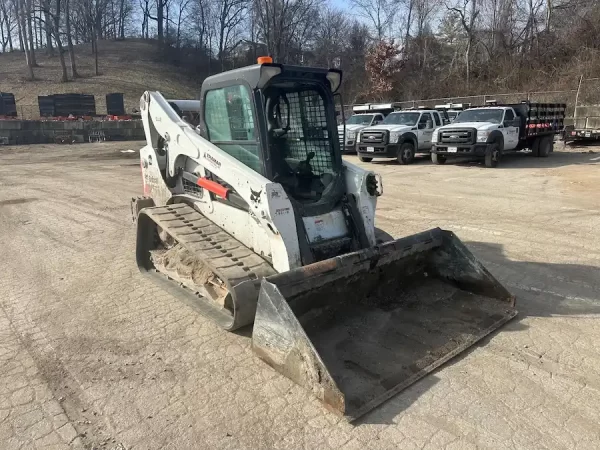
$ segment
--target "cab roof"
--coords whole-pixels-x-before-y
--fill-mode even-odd
[[[269,63],[264,64],[256,64],[216,74],[206,78],[202,84],[203,91],[234,83],[236,81],[243,81],[252,89],[261,88],[264,80],[261,76],[264,68],[273,67],[281,68],[281,72],[273,75],[273,77],[280,75],[287,78],[296,78],[307,81],[312,80],[323,82],[327,82],[327,73],[333,69],[328,69],[309,67]]]
[[[406,109],[408,110],[395,111],[391,113],[391,114],[415,112],[420,113],[439,113],[439,111],[434,109]]]

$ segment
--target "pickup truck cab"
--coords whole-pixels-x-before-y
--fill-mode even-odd
[[[436,110],[408,110],[390,113],[380,124],[364,128],[357,134],[357,150],[360,161],[369,162],[376,158],[395,158],[400,164],[408,164],[412,163],[417,153],[430,153],[432,144],[431,140],[434,129],[441,126],[443,122],[440,113]]]
[[[480,157],[484,159],[486,167],[496,167],[502,155],[529,148],[535,156],[547,157],[553,149],[553,135],[562,129],[564,117],[564,104],[523,103],[514,105],[471,108],[461,112],[452,123],[436,129],[432,137],[431,159],[436,164],[444,164],[448,158],[463,156]]]
[[[355,114],[349,117],[344,124],[338,126],[338,133],[340,144],[342,151],[354,153],[356,150],[356,134],[361,130],[367,127],[381,123],[384,119],[384,113],[362,113],[360,114]]]

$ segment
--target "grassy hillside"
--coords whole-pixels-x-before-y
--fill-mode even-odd
[[[144,90],[158,90],[168,98],[195,98],[200,89],[201,79],[194,80],[186,73],[174,66],[160,62],[157,49],[151,42],[132,39],[118,42],[104,41],[99,42],[99,76],[94,76],[94,58],[89,44],[75,47],[77,70],[82,77],[66,83],[60,82],[61,70],[58,56],[48,57],[42,49],[35,54],[40,67],[34,69],[36,81],[28,81],[24,54],[20,52],[0,53],[0,91],[15,93],[19,115],[25,118],[33,118],[39,115],[37,96],[61,93],[86,93],[95,95],[97,112],[101,114],[106,112],[105,105],[105,94],[115,92],[124,93],[126,111],[129,112],[139,105],[139,99]],[[68,54],[65,54],[70,78]]]

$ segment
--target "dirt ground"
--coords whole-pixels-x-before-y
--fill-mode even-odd
[[[377,225],[397,237],[435,227],[453,230],[507,288],[517,296],[519,316],[495,334],[351,425],[339,419],[304,391],[253,356],[248,333],[226,333],[139,276],[134,257],[135,236],[129,210],[130,197],[142,194],[138,154],[120,151],[139,148],[140,143],[105,143],[65,146],[0,147],[0,447],[4,449],[52,448],[165,449],[225,448],[238,449],[280,448],[407,449],[600,449],[600,147],[563,148],[561,143],[547,160],[523,155],[505,159],[497,170],[470,163],[434,166],[424,159],[408,167],[389,162],[361,164],[352,155],[347,159],[382,173],[385,192],[379,203]]]

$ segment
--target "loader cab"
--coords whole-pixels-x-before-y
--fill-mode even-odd
[[[342,161],[338,138],[334,94],[341,81],[341,71],[274,64],[264,60],[263,63],[219,74],[206,79],[201,89],[202,107],[200,117],[200,133],[214,144],[255,171],[272,181],[280,183],[292,199],[306,206],[337,202],[343,193]]]

